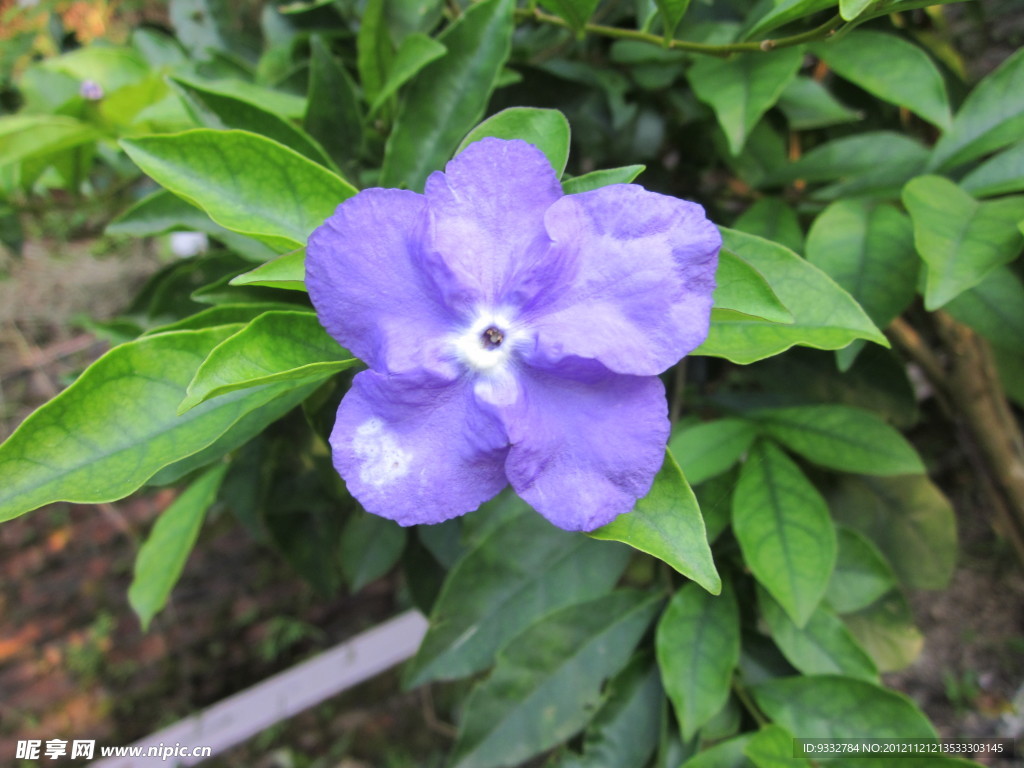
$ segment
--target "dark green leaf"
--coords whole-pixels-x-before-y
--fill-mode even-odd
[[[793,316],[779,299],[763,276],[745,261],[723,248],[720,252],[716,278],[716,286],[714,294],[714,309],[729,310],[753,317],[784,324],[793,322]]]
[[[896,586],[896,578],[884,557],[870,540],[854,530],[840,526],[837,530],[838,536],[838,554],[836,564],[826,592],[826,600],[837,613],[844,614],[865,608]]]
[[[831,126],[861,120],[863,114],[846,106],[839,101],[819,82],[812,77],[798,77],[788,85],[779,98],[778,106],[786,116],[792,130],[800,131]]]
[[[147,630],[153,617],[163,609],[195,543],[207,510],[213,503],[228,466],[221,462],[198,478],[162,512],[136,557],[133,579],[128,591],[129,603],[139,618],[143,631]]]
[[[923,49],[895,35],[867,30],[857,30],[839,39],[827,41],[813,46],[812,51],[824,60],[837,74],[883,100],[904,107],[941,129],[947,129],[951,122],[949,102],[942,76],[931,59]]]
[[[711,106],[728,140],[731,153],[736,156],[743,148],[749,134],[767,110],[775,104],[786,87],[794,78],[803,58],[801,48],[795,47],[774,51],[769,55],[754,53],[745,53],[730,59],[719,59],[709,56],[698,59],[689,70],[688,75],[692,87],[698,98]]]
[[[758,768],[755,764],[746,757],[744,751],[752,738],[753,733],[745,733],[704,750],[683,763],[682,768]]]
[[[713,594],[717,594],[721,588],[721,581],[716,569],[706,537],[703,519],[693,493],[674,458],[668,453],[649,493],[639,501],[633,511],[619,516],[614,521],[590,533],[593,538],[625,542],[634,548],[652,555],[663,561]]]
[[[590,720],[600,699],[602,682],[617,673],[627,662],[633,650],[657,612],[661,602],[659,596],[629,591],[619,591],[548,614],[511,640],[500,652],[494,673],[475,688],[466,701],[460,731],[452,759],[453,768],[486,768],[515,765],[569,738]]]
[[[681,729],[683,741],[687,741],[725,705],[729,695],[733,672],[739,661],[740,647],[739,610],[734,593],[727,586],[718,597],[711,595],[692,584],[686,584],[676,593],[658,623],[655,644],[664,687],[673,705]]]
[[[630,183],[645,170],[646,166],[642,165],[631,165],[618,168],[599,170],[568,179],[563,179],[562,186],[565,194],[573,194],[588,191],[612,184]]]
[[[303,124],[309,134],[316,138],[338,166],[349,171],[354,168],[358,160],[363,136],[363,116],[356,87],[345,68],[337,61],[320,35],[314,35],[311,39],[311,52],[308,102]]]
[[[456,151],[456,155],[470,144],[486,137],[494,137],[504,139],[522,139],[542,150],[558,176],[562,174],[568,159],[570,138],[570,126],[564,115],[557,110],[522,107],[512,107],[495,114],[471,130],[462,141]]]
[[[580,34],[598,5],[598,0],[540,0],[542,6],[550,10],[555,14],[565,20],[570,28]]]
[[[662,17],[664,28],[664,32],[666,39],[672,39],[679,24],[686,13],[690,4],[690,0],[654,0]]]
[[[368,0],[363,11],[357,39],[357,64],[364,97],[368,103],[374,104],[388,77],[394,52],[385,21],[386,0]]]
[[[629,558],[629,549],[559,530],[518,501],[518,512],[485,535],[454,566],[431,615],[431,625],[418,652],[405,673],[410,686],[437,679],[451,679],[469,675],[490,665],[498,648],[538,618],[558,608],[588,600],[607,592],[617,581]]]
[[[1020,142],[987,160],[964,177],[960,182],[960,187],[976,198],[991,197],[1016,192],[1024,192],[1024,142]]]
[[[771,9],[744,32],[742,39],[747,40],[762,36],[767,32],[788,23],[834,6],[836,0],[780,0]],[[755,13],[765,7],[759,4],[754,6]]]
[[[745,454],[752,444],[757,434],[755,426],[748,420],[729,418],[723,418],[692,425],[684,425],[674,430],[669,443],[669,450],[676,459],[691,483],[697,485],[728,470]]]
[[[371,103],[371,113],[375,113],[382,106],[404,85],[414,77],[428,64],[443,56],[447,51],[444,45],[424,34],[414,33],[405,38],[395,54],[388,70],[386,79]]]
[[[795,211],[780,197],[761,197],[735,221],[733,228],[780,244],[799,254],[803,251],[803,233]]]
[[[1009,267],[1000,267],[993,271],[976,286],[962,293],[946,306],[946,310],[957,320],[968,325],[995,345],[1024,356],[1024,284]]]
[[[825,501],[799,468],[777,447],[770,443],[757,443],[743,466],[733,499],[733,529],[748,566],[756,578],[781,605],[797,626],[804,626],[824,595],[836,558],[836,535]]]
[[[381,176],[381,185],[389,187],[403,186],[420,191],[428,174],[442,167],[464,136],[483,114],[497,78],[509,55],[513,27],[512,14],[514,3],[510,0],[484,0],[469,8],[461,18],[438,38],[448,48],[448,54],[425,67],[411,83],[388,141]]]
[[[350,589],[354,592],[383,576],[394,567],[400,558],[406,542],[406,531],[392,521],[371,514],[355,513],[349,519],[342,533],[340,552],[341,568]]]
[[[135,163],[166,188],[205,210],[213,220],[231,230],[258,237],[284,250],[304,246],[309,234],[331,214],[339,203],[355,194],[356,190],[341,178],[290,149],[268,139],[242,131],[217,131],[199,129],[178,134],[122,139],[122,145]]]
[[[917,177],[907,184],[903,192],[903,201],[913,220],[915,247],[927,266],[925,293],[925,305],[930,311],[941,307],[966,290],[975,286],[996,268],[1013,260],[1024,246],[1024,238],[1016,225],[1024,216],[1024,196],[1010,197],[988,202],[978,202],[948,179],[935,175]]]

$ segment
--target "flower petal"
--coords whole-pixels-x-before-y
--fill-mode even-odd
[[[702,343],[707,335],[721,236],[699,205],[648,191],[636,185],[612,185],[589,192],[563,197],[550,208],[545,221],[554,244],[552,251],[572,251],[575,266],[551,302],[535,302],[527,308],[538,341],[530,362],[544,366],[570,355],[598,360],[613,372],[640,375],[658,375]]]
[[[499,420],[476,404],[470,379],[464,377],[453,383],[438,377],[392,377],[365,370],[355,377],[351,388],[342,401],[330,440],[334,464],[350,491],[368,511],[404,525],[437,523],[472,511],[507,485],[503,467],[509,444]]]
[[[658,377],[639,377],[611,374],[592,361],[576,360],[570,377],[562,377],[536,369],[520,369],[521,396],[515,404],[498,408],[512,444],[505,467],[508,480],[519,495],[556,526],[569,530],[592,530],[631,510],[638,499],[647,493],[663,461],[669,426],[664,388]]]
[[[432,242],[438,257],[470,291],[460,298],[464,304],[483,304],[495,309],[505,301],[518,302],[517,297],[508,295],[508,286],[526,287],[530,280],[515,277],[545,257],[549,243],[544,224],[544,212],[563,195],[558,178],[543,152],[524,141],[486,138],[469,146],[447,165],[444,173],[436,172],[428,178],[425,191],[433,221]]]
[[[378,372],[400,373],[425,368],[454,379],[456,371],[448,362],[451,356],[445,336],[458,324],[454,314],[444,305],[436,281],[437,269],[425,270],[422,243],[429,227],[425,197],[409,191],[373,188],[362,191],[339,206],[335,213],[309,237],[306,260],[306,285],[322,325],[337,341]]]

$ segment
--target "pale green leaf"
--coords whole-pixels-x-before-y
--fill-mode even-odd
[[[631,165],[617,168],[599,170],[571,178],[563,179],[562,186],[565,194],[575,194],[600,188],[612,184],[623,184],[630,183],[645,170],[646,166],[642,165]]]
[[[0,166],[16,163],[26,159],[48,155],[95,140],[100,136],[93,126],[74,118],[62,115],[38,115],[18,114],[0,116]]]
[[[1024,357],[1024,284],[1010,267],[1001,267],[994,270],[976,286],[962,293],[945,307],[946,311],[960,322],[969,326],[996,346]]]
[[[839,0],[840,15],[846,21],[852,21],[862,14],[875,0]]]
[[[279,288],[283,289],[305,291],[305,249],[298,249],[287,253],[252,270],[236,276],[230,280],[230,285],[248,285]]]
[[[755,5],[754,10],[760,10],[766,7],[770,8],[766,14],[754,22],[742,35],[742,39],[748,40],[761,37],[767,32],[788,23],[835,6],[837,0],[779,0],[772,6]]]
[[[669,449],[692,484],[697,485],[728,470],[745,454],[752,444],[757,434],[755,426],[748,420],[732,418],[724,418],[692,425],[682,425],[674,430],[669,443]]]
[[[371,114],[377,112],[399,89],[413,78],[427,65],[444,55],[447,51],[446,47],[435,39],[419,33],[413,33],[403,40],[390,63],[385,81],[371,103]]]
[[[836,564],[826,592],[826,601],[837,613],[844,614],[862,609],[870,605],[896,586],[896,578],[890,566],[876,546],[862,534],[840,525],[837,530],[838,538],[838,552]]]
[[[787,324],[793,322],[793,316],[779,299],[763,276],[745,261],[727,250],[722,249],[720,253],[716,275],[716,287],[713,295],[714,309],[727,310],[773,322]]]
[[[568,159],[570,138],[570,126],[564,115],[559,110],[522,107],[510,107],[490,117],[471,130],[462,141],[456,151],[456,155],[474,142],[487,137],[494,137],[504,139],[521,139],[535,146],[544,153],[557,175],[561,176]]]
[[[899,591],[893,591],[881,599],[857,612],[843,616],[843,621],[860,644],[870,655],[878,669],[883,673],[898,671],[907,667],[916,660],[924,646],[924,638],[914,623],[912,613],[905,597]]]
[[[959,183],[961,188],[976,198],[991,197],[1016,192],[1024,192],[1024,140],[990,158],[967,174]]]
[[[754,763],[757,768],[811,768],[811,762],[805,758],[794,757],[794,737],[788,730],[777,724],[771,723],[762,726],[751,738],[744,749],[744,754]]]

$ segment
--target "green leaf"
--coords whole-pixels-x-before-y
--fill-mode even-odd
[[[36,115],[18,114],[0,116],[0,167],[27,159],[48,155],[95,140],[100,136],[92,125],[64,115]]]
[[[221,325],[234,325],[240,327],[268,311],[279,310],[295,310],[295,305],[283,303],[261,303],[221,304],[203,310],[179,320],[147,329],[142,335],[147,336],[171,331],[190,330],[198,330]]]
[[[226,463],[219,463],[198,478],[161,513],[149,536],[140,549],[135,561],[133,580],[128,590],[129,603],[139,618],[143,631],[147,631],[152,618],[163,609],[174,586],[183,571],[187,559],[196,541],[207,510],[214,502],[228,466]]]
[[[778,298],[794,315],[793,323],[786,324],[768,323],[734,313],[713,314],[708,340],[694,353],[723,357],[744,364],[777,354],[795,345],[801,345],[824,349],[840,349],[859,337],[888,346],[888,342],[853,299],[827,275],[788,249],[760,238],[733,230],[722,229],[725,248],[744,260],[765,278]]]
[[[748,40],[762,36],[767,32],[780,26],[834,6],[836,0],[779,0],[764,16],[759,19],[743,33],[742,40]],[[764,6],[754,5],[755,12],[760,10]]]
[[[913,221],[916,250],[927,265],[925,293],[925,307],[930,310],[938,309],[964,291],[977,285],[993,270],[1013,260],[1024,246],[1024,238],[1016,225],[1024,216],[1024,196],[1006,198],[988,202],[978,202],[948,179],[938,176],[920,176],[909,182],[903,190],[903,201]]]
[[[799,160],[773,172],[770,179],[775,183],[787,183],[800,178],[808,182],[841,181],[813,194],[815,198],[832,199],[845,196],[862,195],[893,197],[907,180],[921,172],[929,156],[928,149],[918,141],[899,133],[879,131],[857,134],[837,139],[816,147]]]
[[[359,362],[338,345],[324,330],[315,314],[307,311],[273,311],[262,314],[214,348],[199,367],[188,386],[187,393],[178,408],[179,413],[184,413],[209,399],[235,391],[271,383],[288,382],[306,383],[323,379]]]
[[[196,81],[201,84],[204,90],[216,93],[252,104],[258,105],[270,112],[288,120],[300,120],[307,109],[305,97],[265,87],[248,81],[228,78]]]
[[[821,58],[840,76],[882,100],[905,108],[941,129],[949,128],[951,121],[949,101],[941,73],[923,49],[895,35],[867,30],[857,30],[839,39],[826,41],[812,47],[812,51]]]
[[[863,118],[863,114],[844,105],[831,94],[826,87],[812,77],[798,76],[788,85],[779,98],[778,106],[785,115],[791,129],[798,131],[820,128],[857,121]]]
[[[372,514],[356,513],[348,520],[343,531],[340,549],[341,568],[350,589],[354,592],[383,576],[395,566],[402,555],[406,542],[406,530],[390,520]]]
[[[401,107],[394,128],[387,142],[380,182],[385,187],[403,186],[420,191],[428,174],[442,167],[467,132],[482,116],[499,74],[509,55],[513,28],[512,13],[515,3],[511,0],[484,0],[471,6],[462,17],[438,38],[448,48],[448,54],[425,67],[412,82]]]
[[[922,474],[925,469],[916,451],[899,432],[869,411],[841,405],[811,405],[795,407],[759,410],[751,414],[761,431],[813,462],[823,466],[845,472],[878,475]]]
[[[841,526],[837,528],[838,540],[838,552],[836,564],[826,591],[826,601],[836,612],[842,614],[854,612],[869,606],[897,585],[896,579],[890,566],[876,546],[866,537],[854,530]]]
[[[794,758],[794,737],[788,730],[777,724],[772,723],[763,726],[753,735],[744,749],[744,754],[759,768],[810,768],[811,762],[805,758]]]
[[[1024,141],[1015,145],[995,155],[974,169],[961,180],[959,186],[976,198],[991,197],[1016,192],[1024,192]]]
[[[679,24],[689,8],[690,0],[654,0],[662,17],[665,37],[668,40],[672,39]]]
[[[798,670],[806,675],[823,674],[840,674],[872,682],[878,682],[878,673],[872,660],[858,644],[841,620],[827,608],[819,607],[811,615],[806,625],[802,628],[793,623],[779,604],[764,591],[758,590],[758,605],[775,643],[789,662]]]
[[[658,743],[659,735],[659,718],[664,698],[658,669],[648,653],[636,654],[629,665],[610,682],[605,700],[584,734],[582,755],[570,754],[555,763],[551,768],[644,768]]]
[[[693,425],[684,425],[674,430],[669,443],[669,449],[693,485],[697,485],[728,470],[748,451],[757,434],[754,425],[748,419],[722,418]]]
[[[316,163],[332,168],[332,163],[322,147],[310,136],[287,120],[261,106],[242,99],[205,88],[202,82],[179,75],[170,78],[191,108],[196,117],[205,127],[218,130],[239,129],[262,135],[294,150]]]
[[[976,286],[962,293],[944,308],[958,321],[966,324],[995,345],[1020,355],[1024,355],[1024,285],[1011,268],[1001,267],[994,270]]]
[[[307,107],[302,124],[308,132],[318,140],[327,153],[339,167],[351,171],[357,164],[363,139],[363,116],[357,89],[347,71],[334,57],[321,35],[316,34],[311,37],[311,52]]]
[[[0,494],[0,522],[55,501],[94,503],[116,500],[137,489],[160,469],[206,448],[250,412],[270,402],[286,391],[287,384],[236,392],[199,407],[179,418],[175,410],[194,371],[216,345],[236,331],[237,326],[224,326],[198,331],[182,331],[150,336],[114,348],[86,370],[70,387],[32,414],[0,448],[0,472],[6,479]]]
[[[305,249],[298,249],[285,254],[250,271],[236,276],[230,280],[230,285],[239,286],[248,285],[278,288],[292,290],[305,291]]]
[[[357,39],[357,66],[364,97],[368,103],[375,104],[378,96],[388,77],[394,52],[387,25],[385,22],[386,0],[367,0],[360,23]]]
[[[732,515],[733,529],[747,564],[757,580],[782,606],[797,626],[804,627],[825,593],[836,559],[836,535],[825,501],[796,464],[772,443],[757,443],[744,464],[733,498]]]
[[[875,0],[839,0],[840,15],[846,21],[852,21],[862,14]]]
[[[786,87],[795,77],[803,58],[802,50],[798,47],[776,50],[769,55],[758,53],[741,54],[728,60],[704,56],[692,65],[688,73],[688,78],[696,96],[712,108],[728,140],[731,153],[737,156],[743,148],[749,134],[767,110],[775,104]]]
[[[833,675],[821,675],[774,679],[756,686],[751,690],[757,704],[770,718],[801,738],[848,738],[851,734],[868,735],[872,738],[937,738],[934,728],[907,696],[864,681]]]
[[[218,131],[198,129],[176,134],[123,139],[120,144],[138,166],[161,185],[206,211],[214,221],[233,231],[257,237],[285,251],[304,246],[309,234],[332,214],[338,204],[357,192],[344,180],[326,169],[276,142],[242,131]]]
[[[855,613],[845,615],[843,619],[850,631],[860,644],[870,655],[879,670],[884,673],[904,669],[917,659],[924,645],[924,638],[913,622],[912,613],[905,597],[899,591],[893,591],[875,603]]]
[[[420,33],[414,33],[404,39],[396,52],[388,70],[387,76],[377,95],[372,99],[370,113],[375,113],[404,85],[419,73],[425,66],[445,55],[447,51],[445,46],[432,38]]]
[[[622,669],[662,603],[658,596],[632,591],[619,591],[550,613],[514,638],[500,651],[494,673],[472,690],[464,705],[464,716],[452,758],[452,768],[488,768],[517,764],[573,735],[590,720],[600,699],[602,682]]]
[[[619,516],[610,523],[590,533],[593,538],[623,542],[638,550],[653,555],[713,594],[717,594],[721,588],[721,582],[708,544],[702,517],[694,495],[674,458],[668,453],[649,493],[639,501],[633,511]]]
[[[658,623],[655,644],[663,685],[676,713],[684,742],[690,740],[698,730],[722,709],[728,699],[733,673],[739,661],[740,649],[740,616],[735,596],[728,586],[719,596],[713,596],[691,584],[686,584],[676,593]]]
[[[793,316],[781,302],[763,276],[745,261],[723,248],[720,252],[716,277],[716,287],[714,293],[714,308],[721,310],[729,310],[753,317],[784,324],[793,322]]]
[[[570,127],[564,115],[556,109],[544,109],[512,106],[490,117],[471,130],[462,141],[456,151],[457,155],[470,144],[486,137],[494,137],[504,139],[522,139],[535,146],[543,152],[559,177],[563,173],[569,155]]]
[[[1024,131],[1024,90],[1020,86],[1024,73],[1024,49],[1020,49],[1005,60],[1001,66],[986,77],[975,87],[961,106],[950,128],[936,144],[928,168],[942,170],[952,168],[1018,141]]]
[[[795,211],[780,197],[761,197],[735,221],[733,228],[782,245],[797,253],[803,252],[803,233]]]
[[[623,184],[630,183],[645,170],[646,166],[642,165],[630,165],[617,168],[599,170],[571,178],[561,180],[564,194],[575,194],[600,188],[612,184]]]
[[[957,538],[955,516],[950,502],[927,477],[919,475],[887,478],[844,476],[830,497],[830,504],[839,521],[866,535],[878,546],[903,584],[913,589],[942,589],[948,584],[955,566],[957,550]]]
[[[435,679],[452,679],[466,676],[490,666],[498,649],[541,616],[562,607],[592,599],[609,591],[618,579],[629,557],[629,550],[555,528],[517,500],[518,513],[489,531],[453,567],[430,616],[430,626],[418,652],[405,672],[410,687]]]
[[[542,5],[567,22],[570,29],[580,33],[593,14],[598,4],[598,0],[540,0]]]
[[[684,762],[681,768],[758,768],[745,756],[744,751],[754,735],[748,732],[715,745],[702,751]]]

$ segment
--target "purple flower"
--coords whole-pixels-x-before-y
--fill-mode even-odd
[[[103,98],[104,94],[104,90],[100,84],[93,80],[88,79],[81,82],[79,90],[80,96],[86,100],[97,101]]]
[[[699,345],[707,335],[720,236],[698,205],[623,184],[567,196],[543,153],[527,142],[486,139],[473,144],[427,181],[425,193],[374,187],[348,200],[310,237],[306,266],[309,293],[326,330],[370,368],[358,374],[341,404],[331,439],[334,465],[365,509],[405,525],[440,522],[473,510],[511,483],[517,493],[554,524],[567,530],[593,530],[629,510],[649,489],[663,459],[669,426],[664,388],[657,376]]]

